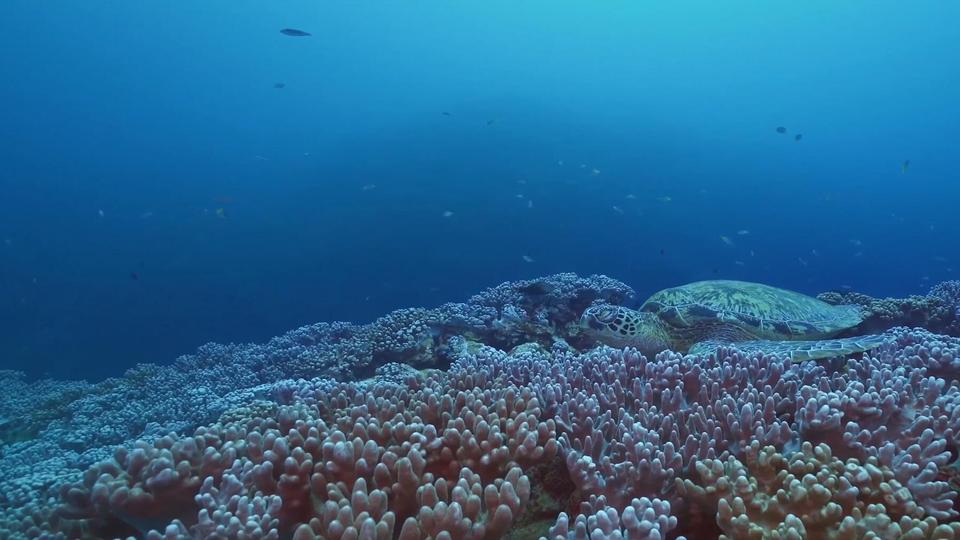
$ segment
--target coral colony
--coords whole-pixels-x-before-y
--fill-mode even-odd
[[[459,304],[396,311],[366,326],[339,323],[308,325],[260,345],[208,345],[168,366],[140,365],[121,377],[95,384],[55,381],[28,382],[17,372],[1,372],[0,538],[295,539],[464,539],[533,538],[923,539],[960,537],[957,464],[960,433],[960,282],[940,283],[928,296],[878,300],[853,293],[826,293],[820,298],[832,303],[857,303],[869,314],[864,326],[889,338],[881,348],[843,359],[797,363],[772,355],[722,347],[707,355],[681,355],[667,350],[652,357],[591,343],[577,325],[580,314],[594,303],[624,304],[634,296],[630,287],[606,277],[562,274],[536,280],[505,283]]]

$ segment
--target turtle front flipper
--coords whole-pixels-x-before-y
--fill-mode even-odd
[[[838,339],[831,339],[808,341],[782,341],[754,340],[735,343],[722,343],[715,341],[707,341],[699,343],[689,350],[691,354],[701,354],[711,352],[721,345],[731,347],[747,353],[757,353],[774,354],[782,357],[786,357],[796,362],[846,356],[871,350],[884,344],[887,338],[882,335],[868,335]]]

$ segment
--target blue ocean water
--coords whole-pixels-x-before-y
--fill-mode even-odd
[[[567,2],[267,3],[251,1],[50,3],[10,0],[0,21],[0,263],[0,365],[32,374],[95,379],[117,374],[139,362],[167,362],[207,341],[260,341],[301,324],[323,320],[368,321],[395,308],[454,302],[495,283],[564,271],[611,274],[643,293],[697,279],[720,277],[760,281],[809,293],[847,288],[879,296],[919,293],[960,273],[957,166],[960,74],[954,57],[960,48],[959,5],[943,2]],[[287,27],[310,31],[309,38],[282,35]]]

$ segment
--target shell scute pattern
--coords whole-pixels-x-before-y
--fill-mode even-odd
[[[797,293],[760,284],[735,281],[714,280],[698,282],[663,290],[650,297],[640,310],[658,314],[663,322],[674,328],[689,328],[707,321],[725,322],[754,331],[759,336],[792,338],[833,333],[860,323],[860,315],[854,310],[839,306],[832,306],[814,298]]]

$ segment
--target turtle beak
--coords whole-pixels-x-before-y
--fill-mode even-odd
[[[600,322],[593,308],[588,308],[583,314],[580,321],[581,327],[597,331],[601,330],[606,326]]]

